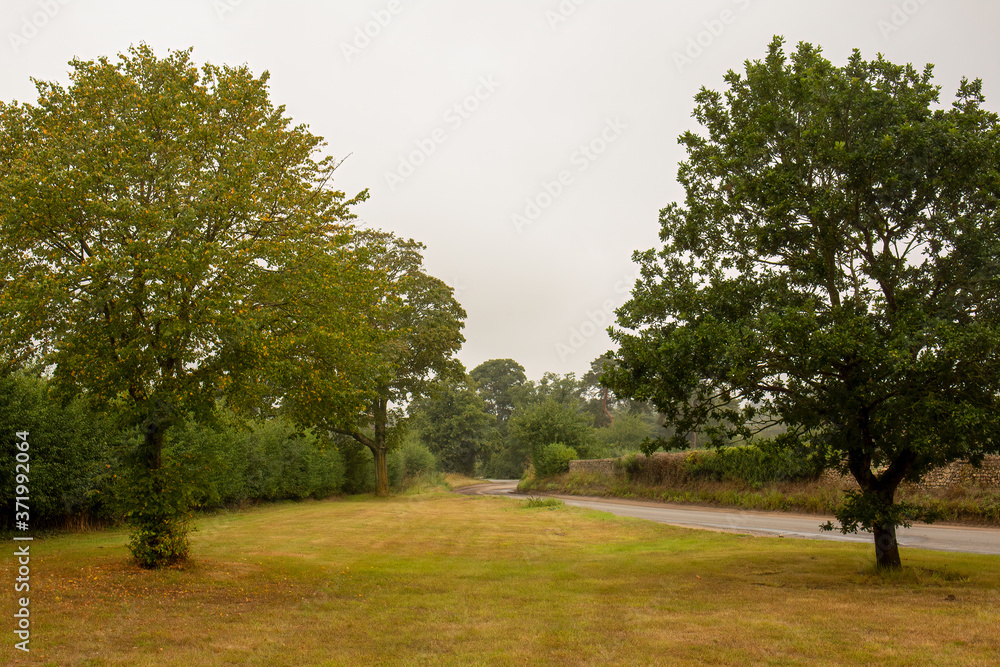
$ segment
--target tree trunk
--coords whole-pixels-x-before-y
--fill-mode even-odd
[[[378,446],[371,448],[374,456],[376,487],[376,493],[380,496],[385,496],[389,495],[389,489],[387,471],[387,452],[384,444],[380,447]]]
[[[874,537],[876,557],[876,567],[879,569],[889,570],[901,568],[901,562],[896,535],[895,527],[891,525],[879,527],[874,527]]]
[[[383,398],[377,398],[372,406],[372,412],[374,431],[374,438],[369,438],[357,430],[333,429],[334,432],[353,438],[372,452],[374,459],[374,467],[377,496],[389,496],[389,487],[387,469],[387,424],[388,420],[387,409],[388,400]]]
[[[164,437],[164,432],[163,425],[151,418],[144,424],[144,441],[143,448],[140,458],[140,463],[146,470],[151,471],[158,470],[161,466],[162,452],[162,448]]]
[[[607,406],[607,402],[609,390],[605,387],[602,392],[602,408],[603,412],[609,421],[609,427],[613,426],[614,422],[614,417],[609,411]]]
[[[386,460],[387,456],[387,445],[386,441],[387,429],[387,400],[381,397],[375,401],[374,410],[374,447],[371,448],[375,458],[376,493],[380,496],[389,496],[389,489]]]
[[[910,449],[905,449],[898,454],[878,477],[871,470],[871,454],[855,454],[848,457],[849,469],[862,490],[863,494],[875,503],[876,514],[871,526],[874,538],[877,568],[886,570],[901,569],[901,562],[896,534],[895,524],[891,519],[896,490],[917,458],[916,453]],[[866,439],[872,440],[869,434]]]

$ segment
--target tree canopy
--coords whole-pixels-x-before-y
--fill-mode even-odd
[[[416,402],[413,407],[421,439],[440,462],[444,471],[460,473],[470,477],[475,475],[477,458],[483,450],[490,429],[495,427],[495,420],[486,410],[484,401],[465,381],[445,383],[435,389],[430,396]]]
[[[378,303],[367,314],[367,324],[378,336],[377,362],[372,395],[350,423],[319,420],[336,432],[351,438],[370,449],[374,457],[377,492],[385,495],[389,491],[386,455],[394,441],[391,437],[394,426],[392,407],[401,408],[412,399],[427,395],[439,382],[458,381],[465,377],[464,366],[454,357],[465,339],[461,332],[466,314],[447,284],[425,272],[421,252],[425,246],[413,240],[404,240],[384,231],[364,230],[357,234],[354,244],[363,255],[368,267],[384,280],[385,286]]]
[[[144,550],[151,565],[182,556],[187,544],[182,534],[166,527],[178,509],[160,472],[164,431],[188,413],[211,413],[220,397],[258,391],[260,374],[304,347],[322,350],[325,362],[338,370],[316,396],[358,404],[351,381],[372,354],[375,342],[364,323],[375,278],[353,255],[350,207],[368,195],[349,198],[329,185],[337,162],[319,155],[322,139],[295,125],[269,99],[266,73],[256,78],[246,67],[194,66],[189,49],[159,58],[144,44],[121,55],[118,62],[72,60],[69,86],[38,81],[36,104],[0,104],[0,339],[7,360],[51,368],[56,382],[70,392],[81,392],[144,425],[145,437],[138,459],[147,493],[163,502],[137,514],[140,527],[134,549]]]
[[[480,364],[469,373],[485,403],[487,411],[496,417],[497,427],[505,432],[507,422],[514,412],[516,405],[516,389],[527,382],[524,367],[514,360],[509,359],[491,359]]]
[[[670,446],[685,446],[684,433],[717,418],[707,432],[717,442],[761,428],[760,414],[774,415],[788,426],[787,443],[808,443],[857,480],[860,488],[836,513],[844,531],[872,529],[879,566],[900,566],[894,528],[915,516],[894,502],[897,485],[953,460],[977,461],[1000,448],[1000,129],[996,115],[984,109],[981,81],[963,79],[951,107],[941,107],[930,65],[920,71],[878,58],[867,62],[856,50],[844,66],[834,66],[816,47],[802,43],[790,56],[776,37],[763,60],[746,62],[744,73],[728,72],[725,93],[704,88],[697,94],[694,115],[705,133],[686,132],[680,139],[688,153],[677,174],[687,196],[660,211],[662,249],[635,253],[642,277],[618,315],[616,363],[604,379],[620,395],[651,402],[679,426]]]

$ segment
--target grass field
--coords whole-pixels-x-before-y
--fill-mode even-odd
[[[905,549],[905,572],[887,577],[872,572],[871,546],[742,536],[678,528],[568,507],[528,507],[512,499],[427,493],[384,499],[368,498],[285,504],[200,518],[192,538],[194,559],[185,566],[153,573],[128,565],[124,531],[63,535],[34,542],[31,575],[32,653],[13,650],[13,547],[2,560],[6,604],[1,661],[10,664],[91,665],[645,665],[996,665],[1000,658],[1000,558]]]

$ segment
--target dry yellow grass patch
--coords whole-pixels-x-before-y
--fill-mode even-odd
[[[69,534],[35,543],[32,580],[33,652],[26,656],[5,645],[3,659],[13,664],[92,665],[447,665],[580,664],[995,665],[1000,654],[1000,558],[906,550],[907,571],[888,577],[872,572],[868,545],[757,538],[677,528],[567,507],[529,509],[511,499],[429,494],[394,498],[296,503],[201,518],[193,540],[193,562],[161,572],[145,572],[127,565],[124,533]],[[6,558],[4,580],[10,582],[11,562]]]

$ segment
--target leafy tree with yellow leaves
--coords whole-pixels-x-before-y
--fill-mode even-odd
[[[145,435],[136,456],[136,494],[131,513],[135,528],[130,546],[138,562],[151,568],[186,556],[186,491],[162,455],[164,433],[186,414],[211,414],[221,396],[246,405],[275,386],[293,387],[290,379],[310,360],[334,370],[320,383],[302,380],[288,400],[333,402],[348,413],[357,410],[375,340],[366,322],[379,282],[351,245],[350,208],[367,194],[349,198],[329,185],[337,162],[317,155],[324,143],[302,126],[295,126],[269,99],[266,74],[256,77],[245,67],[194,66],[190,50],[174,51],[161,60],[144,44],[112,61],[71,61],[70,85],[37,81],[36,104],[0,104],[0,357],[49,367],[57,384],[126,415]]]

